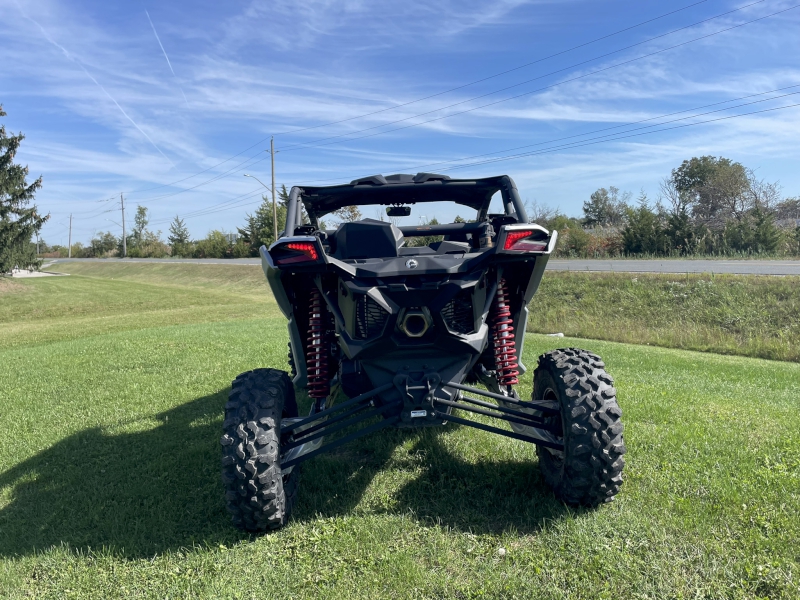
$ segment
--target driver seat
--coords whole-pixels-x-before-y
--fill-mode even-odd
[[[334,248],[332,255],[339,259],[397,258],[399,249],[405,242],[403,234],[394,224],[367,218],[360,221],[343,223],[337,228],[332,237]]]

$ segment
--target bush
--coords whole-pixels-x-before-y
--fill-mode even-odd
[[[232,257],[232,248],[230,243],[224,233],[218,230],[214,230],[208,233],[206,238],[195,242],[194,245],[193,257],[198,258],[228,258]]]
[[[669,249],[668,239],[659,217],[648,205],[642,203],[639,207],[627,209],[627,222],[622,232],[622,248],[626,254],[660,254],[667,253]]]
[[[154,233],[146,231],[140,239],[132,244],[130,237],[127,249],[127,256],[133,258],[163,258],[170,255],[170,249],[159,236],[160,232]]]

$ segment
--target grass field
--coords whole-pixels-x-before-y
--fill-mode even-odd
[[[95,598],[787,598],[800,597],[800,427],[800,364],[596,341],[528,336],[523,361],[532,369],[537,353],[563,345],[580,345],[602,354],[617,382],[628,450],[625,486],[615,502],[596,511],[570,509],[556,502],[542,484],[532,446],[457,426],[419,432],[392,430],[306,463],[294,520],[281,532],[256,538],[232,529],[224,509],[219,472],[222,409],[231,379],[242,370],[285,364],[286,327],[257,269],[241,266],[68,264],[73,276],[0,283],[0,597]],[[530,372],[520,392],[530,394]]]
[[[800,277],[721,275],[682,275],[554,272],[546,275],[532,304],[529,330],[540,333],[561,332],[573,336],[782,360],[800,361]]]

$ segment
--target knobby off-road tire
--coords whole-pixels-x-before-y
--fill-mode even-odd
[[[286,524],[296,499],[300,469],[296,466],[288,476],[282,476],[279,452],[281,418],[297,417],[297,407],[293,385],[286,372],[273,369],[257,369],[239,375],[233,382],[228,402],[225,407],[224,432],[221,442],[223,448],[222,465],[222,478],[226,493],[226,504],[236,526],[247,531],[258,532],[276,529]]]
[[[534,388],[532,399],[554,400],[560,405],[561,415],[550,418],[551,423],[561,423],[563,430],[565,450],[561,452],[537,446],[540,468],[545,480],[560,500],[573,505],[595,506],[612,501],[620,489],[626,449],[623,438],[623,426],[612,378],[606,372],[604,363],[598,355],[576,348],[568,348],[549,352],[540,356],[538,366],[534,374]]]

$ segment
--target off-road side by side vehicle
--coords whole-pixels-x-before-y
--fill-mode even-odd
[[[615,388],[602,360],[595,354],[574,347],[541,354],[534,372],[532,400],[521,400],[514,387],[526,369],[520,360],[530,301],[536,292],[558,233],[529,222],[515,185],[509,176],[474,179],[454,179],[441,175],[422,173],[415,175],[372,176],[331,187],[292,187],[285,230],[273,245],[260,248],[264,272],[288,324],[292,375],[276,369],[256,369],[236,377],[225,410],[222,468],[227,504],[236,525],[251,532],[274,529],[286,524],[296,499],[300,462],[386,427],[425,427],[456,423],[535,444],[543,478],[561,501],[593,507],[612,500],[621,487],[625,448]],[[372,218],[342,223],[334,230],[322,230],[320,218],[346,206],[384,205],[389,218],[409,215],[412,204],[450,202],[476,211],[471,222],[403,227]],[[299,417],[294,388],[305,389],[313,401],[309,415]],[[408,247],[409,237],[443,236],[442,240],[425,246]],[[492,197],[499,192],[504,209],[502,214],[489,214]],[[334,405],[340,391],[350,399]]]

